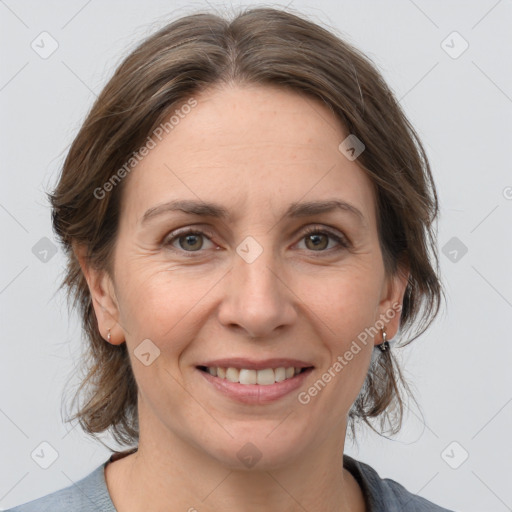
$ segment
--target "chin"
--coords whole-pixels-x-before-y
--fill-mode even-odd
[[[301,448],[304,444],[304,436],[298,433],[294,434],[290,432],[289,426],[285,426],[286,420],[276,427],[276,422],[272,422],[272,428],[240,428],[238,432],[228,429],[233,436],[221,447],[218,442],[213,446],[204,448],[211,456],[228,469],[240,471],[269,471],[284,467],[293,463],[300,456]]]

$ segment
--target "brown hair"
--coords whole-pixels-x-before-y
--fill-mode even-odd
[[[74,398],[84,395],[85,401],[68,421],[78,418],[81,426],[92,436],[110,430],[118,444],[134,444],[138,439],[137,388],[125,343],[115,346],[105,342],[100,334],[88,287],[73,250],[73,244],[86,246],[89,264],[108,271],[118,225],[123,180],[119,180],[97,199],[97,190],[107,190],[103,187],[144,144],[149,136],[180,103],[210,87],[229,83],[279,86],[321,100],[366,147],[356,161],[368,174],[376,190],[379,237],[385,268],[389,275],[408,269],[410,274],[401,312],[400,338],[414,325],[415,331],[405,344],[410,343],[425,331],[439,311],[442,289],[439,279],[434,224],[438,211],[437,197],[428,159],[415,131],[406,118],[394,96],[370,60],[335,33],[290,12],[269,8],[244,9],[230,21],[211,13],[195,13],[172,22],[141,43],[120,65],[97,99],[72,144],[65,160],[59,182],[51,196],[53,226],[67,253],[68,263],[64,283],[80,312],[87,341],[84,376]],[[355,437],[354,422],[361,420],[374,429],[369,420],[380,416],[382,426],[389,420],[393,434],[401,428],[404,406],[400,385],[412,396],[393,354],[388,351],[381,353],[371,366],[362,389],[349,413],[351,432]]]

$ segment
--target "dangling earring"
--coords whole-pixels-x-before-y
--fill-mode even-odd
[[[388,351],[390,348],[389,342],[387,340],[387,335],[385,329],[381,329],[382,333],[383,342],[376,346],[383,352]]]

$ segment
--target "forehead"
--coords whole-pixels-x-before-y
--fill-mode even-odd
[[[178,106],[169,116],[174,114],[172,126],[160,141],[155,139],[156,146],[141,160],[130,174],[124,195],[123,210],[134,222],[140,220],[147,209],[177,199],[190,199],[223,202],[234,218],[248,208],[264,208],[277,216],[292,203],[335,197],[355,203],[369,221],[374,217],[374,196],[371,181],[355,161],[348,160],[339,150],[339,145],[349,134],[335,115],[320,101],[301,94],[272,86],[233,86],[209,89],[192,98],[196,102],[194,107],[181,110]]]

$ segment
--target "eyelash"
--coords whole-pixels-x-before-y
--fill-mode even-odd
[[[203,250],[193,251],[188,251],[172,247],[172,243],[182,237],[189,235],[201,235],[205,236],[209,239],[211,239],[213,235],[207,230],[195,230],[191,228],[184,228],[183,230],[179,230],[169,234],[163,242],[163,246],[168,248],[174,252],[187,255],[187,257],[197,257]],[[301,241],[308,236],[316,234],[321,234],[326,235],[339,244],[339,247],[338,247],[316,251],[311,250],[307,252],[313,253],[318,252],[319,256],[323,253],[330,253],[333,251],[337,252],[350,247],[350,243],[346,237],[337,234],[323,227],[308,227],[302,234],[300,240]]]

